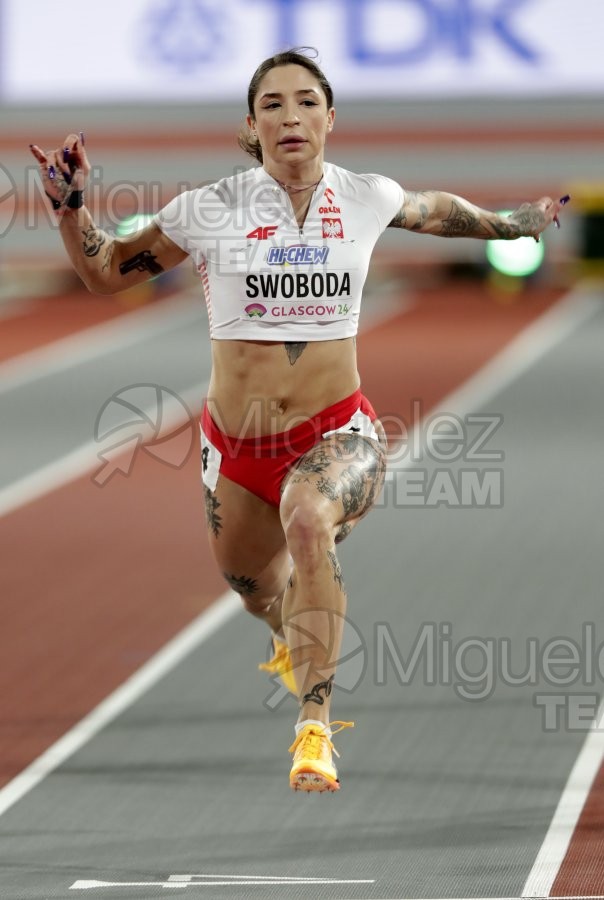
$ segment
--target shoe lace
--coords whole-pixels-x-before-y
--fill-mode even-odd
[[[309,725],[301,731],[289,749],[290,754],[295,752],[300,744],[303,744],[302,752],[305,758],[312,759],[320,759],[322,751],[322,742],[326,740],[332,752],[340,759],[340,755],[334,746],[332,741],[324,729],[314,725]],[[355,722],[346,722],[338,720],[330,723],[325,727],[332,729],[331,734],[332,737],[337,734],[345,728],[354,727]],[[331,726],[340,726],[334,730]]]

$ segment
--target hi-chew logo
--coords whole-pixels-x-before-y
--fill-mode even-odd
[[[268,252],[266,259],[268,265],[316,265],[325,264],[329,255],[329,248],[324,246],[319,247],[300,244],[283,247],[271,247]]]
[[[342,222],[340,218],[322,218],[322,234],[323,238],[333,238],[342,239],[344,236]]]

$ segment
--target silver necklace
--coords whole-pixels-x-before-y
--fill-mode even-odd
[[[299,187],[288,185],[282,182],[277,179],[275,179],[280,186],[289,193],[299,193],[308,190],[312,189],[314,190],[322,180],[323,176],[315,183],[307,186]]]

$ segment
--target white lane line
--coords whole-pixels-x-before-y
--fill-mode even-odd
[[[604,757],[604,705],[602,707],[585,739],[583,746],[571,771],[548,830],[522,891],[522,898],[532,898],[536,895],[548,896],[564,860],[579,818]]]
[[[133,704],[159,681],[175,668],[180,662],[240,611],[241,605],[238,596],[229,591],[223,595],[209,608],[203,612],[171,640],[127,680],[9,783],[0,790],[0,817],[9,809]]]
[[[594,287],[579,285],[561,299],[521,332],[487,363],[459,387],[440,400],[435,407],[422,411],[422,420],[416,423],[404,440],[392,441],[390,445],[388,475],[393,479],[403,476],[404,471],[423,453],[430,451],[436,438],[428,436],[423,425],[423,417],[447,413],[462,417],[483,407],[519,378],[551,350],[560,344],[582,325],[602,310],[601,291]]]
[[[106,460],[103,456],[103,443],[93,440],[75,448],[67,454],[32,472],[0,490],[0,518],[12,512],[16,509],[106,465]],[[169,432],[178,427],[183,421],[183,410],[182,403],[167,399],[162,409],[162,433]],[[207,381],[195,385],[181,392],[179,397],[188,408],[197,409],[206,393],[208,385]]]
[[[297,879],[293,878],[245,881],[231,878],[230,880],[185,882],[181,883],[177,881],[155,882],[113,882],[94,880],[78,880],[71,885],[69,890],[88,890],[98,888],[124,887],[128,888],[145,887],[157,887],[167,889],[193,887],[218,886],[264,886],[275,885],[286,886],[315,884],[319,885],[340,884],[376,884],[374,879],[343,880],[337,879]],[[470,898],[416,898],[416,900],[525,900],[521,897],[486,897],[474,896]],[[604,895],[565,895],[555,900],[604,900]],[[398,897],[396,898],[375,898],[375,900],[414,900],[414,898]],[[551,900],[546,896],[537,896],[531,900]]]
[[[196,321],[202,321],[204,313],[199,297],[186,290],[174,296],[167,298],[100,324],[90,327],[41,347],[21,354],[0,364],[0,393],[4,393],[31,382],[68,369],[96,358],[113,353]]]
[[[0,393],[5,393],[21,386],[102,356],[107,355],[194,322],[204,320],[205,310],[199,290],[188,288],[173,296],[64,337],[0,363]],[[375,288],[365,299],[366,308],[363,318],[361,330],[369,330],[392,316],[408,310],[414,303],[407,299],[401,300],[401,286],[399,281],[393,279]]]
[[[85,890],[101,888],[114,888],[157,887],[165,889],[183,889],[188,887],[241,886],[257,887],[262,886],[329,885],[374,884],[375,879],[299,878],[276,878],[246,880],[233,876],[223,876],[221,880],[209,880],[185,882],[174,881],[158,882],[115,882],[92,880],[79,880],[70,885],[70,890]],[[206,876],[195,876],[204,878]]]
[[[602,309],[602,290],[585,284],[577,286],[520,333],[487,363],[457,389],[438,402],[438,410],[461,414],[477,410],[502,392],[546,355]]]

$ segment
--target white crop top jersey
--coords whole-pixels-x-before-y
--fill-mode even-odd
[[[203,188],[180,194],[157,214],[155,221],[162,231],[193,259],[203,285],[209,316],[211,338],[215,339],[286,341],[309,341],[347,338],[357,334],[362,292],[374,244],[404,203],[404,190],[390,178],[374,174],[356,174],[331,164],[324,164],[324,177],[315,190],[303,228],[298,227],[289,195],[263,168],[253,168]]]

